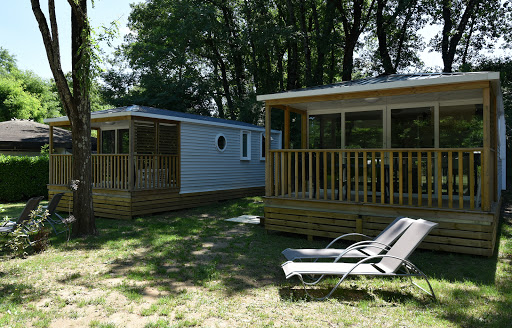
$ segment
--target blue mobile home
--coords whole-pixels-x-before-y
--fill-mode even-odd
[[[264,127],[236,121],[134,105],[95,112],[91,116],[91,125],[98,135],[98,149],[92,156],[93,174],[93,196],[95,215],[104,217],[124,218],[203,205],[215,201],[253,195],[263,195],[265,183],[265,131]],[[72,155],[62,155],[50,153],[50,181],[48,186],[50,198],[55,193],[68,192],[61,206],[67,210],[71,195],[67,187],[71,178],[71,167]],[[50,128],[70,126],[67,117],[47,119]],[[272,149],[281,148],[281,131],[271,131]],[[50,142],[54,135],[50,132]]]

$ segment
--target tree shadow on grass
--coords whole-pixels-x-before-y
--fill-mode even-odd
[[[100,235],[66,242],[60,236],[53,239],[54,246],[65,251],[106,249],[111,250],[112,258],[106,258],[109,278],[124,280],[145,281],[151,286],[176,295],[191,287],[215,288],[227,296],[270,285],[287,286],[280,265],[285,260],[280,253],[283,249],[304,247],[311,248],[326,246],[324,241],[309,242],[300,236],[283,233],[267,233],[262,227],[228,222],[223,219],[240,215],[257,213],[261,208],[261,204],[256,204],[250,197],[191,210],[173,212],[127,221],[104,219],[96,220]],[[491,258],[418,250],[410,258],[428,277],[451,282],[471,282],[477,285],[493,286],[496,279],[497,256]],[[422,307],[424,301],[431,302],[429,297],[419,297],[417,292],[360,289],[354,290],[342,287],[333,297],[341,302],[360,302],[379,298],[387,302],[412,303]],[[454,308],[446,312],[446,320],[474,324],[473,318]],[[303,290],[299,288],[279,287],[282,300],[295,299],[304,299]],[[82,277],[68,277],[59,281],[64,284],[86,283]],[[509,300],[496,302],[496,307],[501,313],[512,307]],[[502,322],[506,316],[489,314],[489,322]],[[127,293],[144,293],[143,289],[139,286],[132,290],[126,285]],[[454,290],[447,298],[456,300],[458,296]],[[133,253],[126,255],[126,249],[134,249]],[[124,252],[122,256],[117,255],[116,250]]]
[[[136,281],[146,281],[149,285],[174,293],[178,293],[187,286],[213,287],[229,296],[246,290],[280,283],[284,280],[279,269],[280,265],[284,260],[280,252],[287,247],[304,243],[300,239],[298,244],[296,238],[268,233],[260,226],[227,222],[223,220],[243,214],[258,214],[262,205],[250,198],[246,198],[190,210],[172,212],[128,221],[105,219],[96,220],[100,235],[65,242],[62,238],[55,238],[53,244],[56,248],[71,252],[77,249],[88,250],[110,249],[113,257],[104,259],[110,268],[106,275],[117,279],[128,279]],[[60,283],[87,284],[86,279],[64,280]],[[134,249],[133,253],[126,255],[126,249]],[[116,254],[117,250],[124,255]]]
[[[512,313],[510,310],[512,307],[512,301],[510,297],[512,290],[510,284],[504,288],[500,288],[501,298],[494,295],[483,293],[478,290],[454,290],[446,292],[445,298],[452,300],[452,302],[443,304],[443,308],[441,312],[444,318],[463,327],[510,327],[512,320]],[[478,300],[478,303],[485,304],[485,309],[475,308],[475,300]]]
[[[1,307],[7,308],[13,305],[19,305],[38,300],[42,297],[42,292],[38,289],[31,285],[26,284],[22,283],[0,283],[0,301]]]
[[[100,235],[74,240],[68,243],[56,241],[56,247],[71,251],[77,248],[88,250],[100,249],[106,247],[123,248],[126,241],[132,249],[142,250],[122,259],[113,259],[111,263],[111,275],[124,275],[136,280],[147,280],[154,284],[164,280],[166,285],[170,279],[181,283],[188,282],[198,286],[203,286],[212,281],[219,281],[225,288],[227,294],[272,284],[279,284],[285,281],[279,266],[285,260],[280,253],[283,249],[290,247],[324,247],[325,241],[308,242],[304,238],[284,233],[268,233],[260,226],[248,225],[226,222],[223,219],[258,210],[261,204],[257,204],[250,198],[224,202],[211,206],[189,210],[172,212],[128,221],[123,221],[108,219],[98,219],[97,223]],[[488,258],[429,251],[416,251],[410,259],[428,276],[453,282],[468,281],[487,284],[493,283],[495,278],[496,258]]]

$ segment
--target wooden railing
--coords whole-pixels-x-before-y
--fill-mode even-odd
[[[92,180],[93,188],[116,189],[129,189],[129,155],[117,154],[96,154],[92,156]]]
[[[130,160],[129,155],[123,154],[94,154],[92,157],[92,184],[93,188],[132,190],[167,189],[179,189],[179,165],[178,156],[174,155],[136,155],[133,159],[133,169],[130,169]],[[50,179],[49,183],[55,185],[69,185],[72,178],[72,155],[56,155],[52,154],[50,157]]]
[[[134,189],[144,189],[179,188],[179,173],[178,156],[174,155],[136,155],[134,158],[135,170]]]
[[[72,178],[72,155],[60,155],[52,154],[50,156],[50,160],[49,164],[50,168],[49,175],[49,184],[58,185],[69,185]]]
[[[475,209],[480,206],[482,195],[487,192],[485,176],[481,174],[484,161],[482,148],[462,149],[375,149],[317,150],[270,150],[270,168],[269,176],[270,186],[267,186],[267,196],[303,199],[318,199],[347,202],[358,202],[379,204],[468,209]]]

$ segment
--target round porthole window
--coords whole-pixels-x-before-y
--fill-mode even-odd
[[[224,135],[222,134],[218,134],[216,137],[216,147],[218,151],[222,152],[226,149],[227,143],[227,141]]]

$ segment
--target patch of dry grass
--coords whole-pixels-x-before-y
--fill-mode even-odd
[[[25,327],[245,327],[324,327],[337,326],[372,327],[506,327],[511,319],[512,296],[510,267],[512,230],[508,216],[503,219],[499,256],[487,258],[421,251],[415,253],[411,259],[429,276],[439,299],[437,303],[417,289],[412,288],[406,280],[358,278],[343,284],[330,300],[323,302],[311,301],[306,298],[297,279],[285,280],[280,265],[284,259],[280,253],[285,247],[323,247],[326,241],[309,242],[299,236],[265,232],[263,227],[226,222],[222,219],[244,214],[262,215],[262,205],[259,198],[246,198],[197,209],[170,213],[128,221],[98,219],[99,236],[65,242],[63,237],[54,238],[48,251],[30,256],[26,259],[10,259],[4,255],[0,264],[0,326]],[[328,280],[318,287],[321,291],[331,286],[335,280]]]

